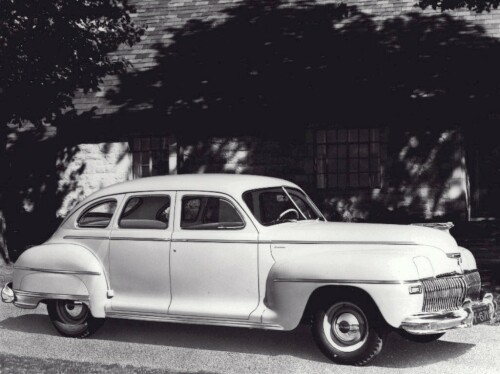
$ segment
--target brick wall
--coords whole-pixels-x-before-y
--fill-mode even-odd
[[[388,154],[387,160],[381,164],[382,182],[379,187],[359,189],[351,188],[343,190],[317,190],[316,199],[330,220],[390,222],[400,223],[431,220],[446,221],[463,221],[467,219],[469,193],[467,186],[467,180],[463,136],[459,129],[427,130],[398,130],[392,129],[389,135]]]
[[[181,164],[181,173],[237,173],[263,175],[285,178],[306,187],[312,184],[312,175],[308,175],[305,171],[307,161],[305,140],[297,141],[283,139],[279,140],[253,136],[211,137],[194,140],[187,140],[182,143]]]
[[[80,144],[74,152],[71,159],[65,166],[58,183],[58,191],[64,194],[62,199],[61,206],[56,213],[58,217],[64,217],[73,206],[85,197],[95,192],[104,187],[131,179],[132,165],[132,155],[131,155],[128,142],[112,142],[110,143],[88,144]]]

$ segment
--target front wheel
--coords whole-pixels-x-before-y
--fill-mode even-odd
[[[377,326],[374,312],[360,304],[359,306],[352,302],[337,302],[324,308],[320,308],[315,315],[312,328],[314,340],[323,354],[335,363],[361,366],[366,364],[372,360],[381,352],[385,333]]]
[[[104,319],[96,318],[92,316],[88,307],[86,304],[69,300],[54,300],[47,303],[47,308],[50,319],[54,326],[60,334],[67,337],[84,338],[96,332],[104,323]]]

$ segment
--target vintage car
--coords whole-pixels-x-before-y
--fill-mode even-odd
[[[97,330],[106,318],[117,318],[281,330],[293,330],[301,323],[311,323],[314,338],[322,352],[335,363],[364,365],[380,352],[387,333],[393,329],[413,341],[429,342],[439,338],[448,330],[494,321],[496,305],[491,294],[484,294],[474,258],[470,251],[459,246],[448,232],[420,226],[328,222],[302,189],[289,181],[262,176],[206,174],[152,177],[121,183],[98,191],[77,205],[47,242],[24,252],[16,262],[12,283],[6,284],[1,293],[2,300],[22,308],[35,308],[41,303],[46,303],[49,316],[56,329],[64,336],[83,338]]]

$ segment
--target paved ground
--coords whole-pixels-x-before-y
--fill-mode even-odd
[[[0,373],[35,372],[76,372],[201,373],[364,373],[454,373],[500,373],[500,326],[479,326],[473,329],[450,332],[437,342],[422,345],[408,342],[395,335],[390,335],[383,352],[370,366],[361,368],[337,366],[329,363],[316,348],[306,326],[291,332],[274,332],[244,329],[115,320],[109,320],[97,334],[84,340],[74,340],[58,336],[47,317],[45,307],[30,311],[22,310],[10,305],[0,303]]]

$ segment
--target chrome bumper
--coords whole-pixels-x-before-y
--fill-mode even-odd
[[[486,294],[480,302],[474,302],[466,301],[460,309],[454,311],[416,314],[404,319],[401,325],[401,328],[412,334],[420,335],[441,333],[451,329],[473,327],[474,315],[473,308],[484,306],[488,307],[490,317],[490,321],[483,321],[480,323],[494,323],[496,319],[497,306],[492,294]]]
[[[7,283],[2,289],[1,294],[1,298],[4,303],[13,303],[15,300],[15,296],[13,291],[11,287],[12,283]]]
[[[29,309],[33,309],[37,307],[41,299],[41,298],[33,296],[23,292],[15,292],[12,288],[12,283],[7,283],[2,289],[1,294],[1,298],[4,303],[12,303],[16,306],[22,308]]]
[[[1,292],[1,298],[4,303],[13,303],[15,306],[26,309],[33,309],[37,307],[40,302],[48,300],[72,300],[85,302],[89,301],[89,295],[77,295],[59,294],[36,292],[31,292],[16,290],[12,290],[12,283],[7,283],[3,288]]]

